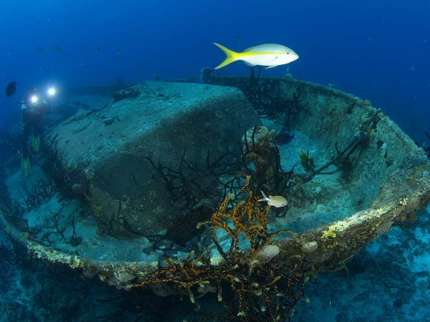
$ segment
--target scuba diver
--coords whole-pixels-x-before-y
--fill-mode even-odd
[[[36,87],[32,87],[27,90],[21,101],[22,123],[23,131],[21,145],[22,150],[21,157],[21,171],[23,176],[30,176],[30,169],[29,150],[27,147],[27,140],[31,130],[32,130],[32,147],[34,152],[40,151],[41,139],[40,137],[43,131],[43,127],[41,123],[43,115],[51,113],[50,105],[45,98],[41,97],[38,92]]]

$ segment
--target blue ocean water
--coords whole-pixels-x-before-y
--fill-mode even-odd
[[[119,77],[131,82],[151,81],[157,74],[163,79],[186,78],[192,76],[198,79],[201,68],[218,66],[225,56],[212,42],[217,42],[237,52],[249,47],[266,43],[277,43],[285,45],[297,52],[300,58],[291,64],[261,71],[263,76],[281,77],[288,72],[298,79],[333,86],[338,89],[372,101],[374,107],[380,108],[418,143],[428,142],[425,132],[430,130],[430,1],[418,0],[412,4],[399,0],[325,1],[306,0],[291,2],[270,0],[264,1],[214,1],[180,0],[114,1],[110,0],[68,1],[51,0],[29,1],[2,1],[0,12],[0,85],[3,89],[12,80],[18,81],[16,94],[9,98],[0,94],[0,126],[20,109],[18,100],[30,86],[56,86],[60,91],[75,86],[110,85]],[[224,76],[249,75],[249,68],[241,62],[236,62],[218,71]],[[327,313],[326,321],[336,321],[329,315],[331,308],[322,307],[313,317]],[[337,289],[345,291],[344,279],[335,280]],[[423,290],[421,299],[428,298],[428,290]],[[393,303],[382,303],[381,306],[393,307]],[[402,320],[397,316],[386,321]],[[60,47],[63,52],[55,51],[54,46]],[[354,317],[344,312],[352,321]]]
[[[151,80],[155,73],[165,78],[197,77],[201,67],[216,67],[223,59],[223,53],[211,43],[216,42],[237,51],[263,43],[280,43],[294,49],[301,58],[289,66],[291,72],[296,78],[324,84],[333,83],[340,89],[371,101],[386,112],[417,140],[424,140],[424,131],[428,124],[430,78],[429,68],[430,41],[429,2],[421,0],[407,6],[404,1],[340,1],[320,2],[308,0],[285,4],[280,1],[269,0],[263,4],[259,1],[236,2],[226,1],[124,1],[120,3],[113,1],[62,2],[53,1],[15,1],[2,4],[0,50],[1,66],[0,83],[4,86],[15,78],[19,83],[18,94],[23,94],[27,87],[47,83],[54,83],[60,86],[110,84],[118,75],[129,81]],[[221,70],[222,75],[247,75],[248,67],[240,62]],[[13,99],[7,100],[2,94],[0,102],[2,118],[10,110],[16,108]],[[282,76],[286,71],[286,66],[264,71],[264,76]],[[64,55],[54,51],[52,46],[60,46],[64,51]],[[46,49],[46,53],[38,51],[37,46]],[[120,54],[115,54],[119,48],[124,48]]]

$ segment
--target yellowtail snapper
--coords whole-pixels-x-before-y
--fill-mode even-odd
[[[213,43],[225,53],[226,57],[224,61],[214,69],[218,69],[236,61],[240,60],[251,66],[266,66],[266,69],[290,63],[298,59],[299,57],[293,50],[285,46],[277,44],[265,44],[252,47],[247,49],[241,53],[233,51],[217,43]]]

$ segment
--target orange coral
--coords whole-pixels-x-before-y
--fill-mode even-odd
[[[199,223],[198,227],[205,225],[211,225],[213,240],[218,250],[225,260],[223,264],[213,265],[210,258],[204,250],[200,247],[201,254],[197,256],[192,251],[186,260],[174,259],[166,257],[166,264],[164,268],[146,276],[136,287],[148,285],[152,288],[158,286],[177,294],[188,295],[191,302],[199,306],[196,299],[206,294],[208,290],[217,290],[218,299],[230,311],[225,313],[217,312],[209,312],[208,316],[234,318],[234,321],[244,321],[251,315],[257,319],[269,317],[279,319],[290,313],[296,303],[303,294],[304,286],[307,280],[302,271],[303,265],[300,257],[278,259],[279,250],[277,246],[268,245],[276,235],[293,232],[289,230],[283,230],[268,234],[267,223],[267,217],[271,206],[264,206],[248,189],[251,177],[248,177],[241,190],[247,194],[245,199],[232,206],[234,194],[227,196],[220,206],[218,210],[213,213],[211,220]],[[231,245],[228,253],[224,252],[218,242],[216,232],[217,228],[225,230],[231,238]],[[240,244],[242,232],[249,241],[251,256],[244,261],[239,258]],[[227,283],[235,295],[233,301],[225,302],[222,295],[222,290]],[[195,292],[199,292],[201,296],[195,296]]]
[[[288,233],[295,234],[290,230],[282,230],[272,233],[268,233],[267,220],[270,209],[270,205],[264,206],[258,201],[259,197],[253,195],[248,189],[251,177],[248,176],[245,183],[241,189],[243,192],[247,193],[247,201],[241,201],[229,208],[228,207],[234,195],[227,196],[219,208],[219,210],[215,212],[210,220],[199,224],[198,227],[202,225],[211,225],[212,235],[214,241],[218,247],[219,252],[227,259],[232,259],[237,262],[240,249],[239,235],[243,233],[250,243],[251,256],[259,251],[276,236],[280,234]],[[219,246],[216,231],[218,229],[223,229],[230,235],[232,242],[229,250],[226,255]]]

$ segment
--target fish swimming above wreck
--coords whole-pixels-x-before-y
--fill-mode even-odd
[[[55,46],[53,47],[54,51],[55,51],[59,53],[63,54],[64,52],[61,47],[57,46]]]
[[[213,43],[225,53],[226,57],[224,61],[214,69],[219,69],[239,60],[243,61],[250,66],[266,66],[266,69],[271,68],[290,63],[298,59],[300,57],[293,50],[285,46],[277,44],[265,44],[251,47],[242,52],[235,52],[217,43]]]
[[[283,131],[282,132],[276,135],[272,140],[273,143],[278,146],[284,146],[292,142],[293,141],[295,137],[295,132]]]
[[[286,206],[288,203],[286,199],[282,196],[271,196],[270,194],[268,198],[262,190],[261,192],[263,196],[264,197],[260,199],[257,201],[263,202],[267,202],[268,204],[269,205],[278,208]]]
[[[6,95],[8,98],[12,96],[16,92],[16,88],[17,82],[15,81],[11,81],[6,87],[5,91]]]
[[[47,52],[47,50],[42,47],[36,47],[37,50],[41,52],[46,54]]]

